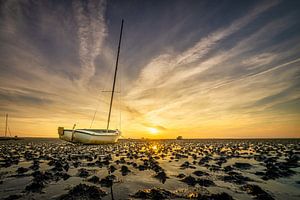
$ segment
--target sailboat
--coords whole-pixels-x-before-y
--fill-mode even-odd
[[[124,20],[122,18],[118,48],[116,63],[115,68],[114,77],[111,95],[109,110],[107,125],[106,129],[75,129],[75,125],[74,123],[73,129],[64,129],[64,127],[58,127],[58,134],[60,139],[70,142],[74,143],[91,144],[103,144],[116,143],[121,135],[121,131],[117,129],[116,130],[110,129],[109,129],[111,113],[114,96],[115,91],[115,87],[117,74],[119,57],[121,42],[122,37],[123,27]]]
[[[5,128],[4,137],[0,137],[0,140],[17,140],[19,139],[16,134],[14,137],[12,137],[10,129],[8,123],[8,114],[6,114],[5,117]],[[7,136],[7,134],[8,132],[10,136]]]

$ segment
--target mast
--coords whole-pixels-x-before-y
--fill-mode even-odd
[[[7,136],[8,124],[8,114],[6,114],[6,121],[5,134],[5,138]]]
[[[114,95],[115,86],[117,73],[118,65],[119,57],[121,42],[122,36],[123,26],[124,20],[122,19],[120,34],[118,46],[118,49],[116,62],[114,76],[113,84],[112,88],[112,92],[111,96],[110,105],[108,119],[107,126],[107,130],[108,132],[110,122],[111,112],[112,106]]]

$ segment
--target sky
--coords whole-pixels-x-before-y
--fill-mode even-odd
[[[9,115],[8,121],[9,129],[12,135],[35,137],[57,137],[57,127],[72,128],[75,123],[77,128],[106,128],[117,50],[121,19],[125,19],[115,94],[110,129],[121,128],[124,138],[175,138],[180,135],[184,138],[241,138],[300,137],[300,1],[260,1],[248,0],[240,1],[218,0],[196,1],[191,0],[137,1],[130,0],[110,1],[57,1],[1,0],[0,5],[0,112],[0,134],[4,135],[5,123],[5,113]],[[92,122],[94,114],[96,119]]]

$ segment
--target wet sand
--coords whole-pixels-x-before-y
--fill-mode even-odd
[[[225,199],[300,199],[300,139],[231,140],[162,140],[158,141],[122,140],[118,143],[113,145],[78,145],[65,142],[55,139],[26,139],[14,141],[0,141],[0,198],[5,199]]]

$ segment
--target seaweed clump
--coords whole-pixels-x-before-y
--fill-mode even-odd
[[[143,199],[153,199],[157,200],[162,199],[171,199],[178,198],[179,196],[167,190],[159,188],[151,188],[153,189],[148,189],[140,190],[131,196],[131,197]]]
[[[108,194],[107,193],[98,187],[94,186],[90,186],[85,184],[79,184],[73,188],[66,194],[63,195],[59,197],[59,200],[73,200],[77,199],[84,200],[93,200],[100,199],[104,196]]]

